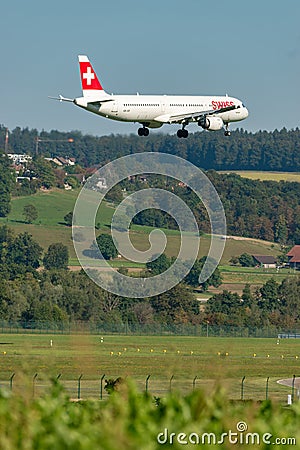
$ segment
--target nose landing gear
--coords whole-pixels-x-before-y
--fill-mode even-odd
[[[225,125],[225,129],[224,134],[226,136],[230,136],[231,132],[229,131],[228,126],[230,124],[226,123]]]

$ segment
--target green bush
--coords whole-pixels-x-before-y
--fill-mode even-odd
[[[138,393],[130,383],[125,383],[104,402],[90,400],[79,402],[71,402],[60,385],[55,380],[50,393],[41,398],[33,399],[30,392],[19,395],[0,390],[0,450],[69,450],[148,450],[166,448],[176,449],[197,447],[194,443],[198,435],[200,442],[198,446],[205,449],[214,448],[260,449],[274,448],[275,439],[283,439],[281,444],[276,443],[276,448],[300,448],[296,445],[300,440],[299,420],[300,416],[300,403],[286,408],[268,401],[260,403],[248,402],[230,402],[222,390],[216,389],[209,397],[197,390],[186,396],[173,392],[163,399],[153,399],[150,395]],[[214,435],[216,440],[223,441],[220,445],[213,443]],[[287,445],[287,438],[296,439]],[[246,430],[236,430],[243,425]]]

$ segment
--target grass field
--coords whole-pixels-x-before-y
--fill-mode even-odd
[[[261,171],[221,171],[221,173],[235,173],[241,176],[242,177],[251,179],[255,180],[259,180],[263,181],[264,180],[281,181],[296,182],[300,182],[300,173],[298,172],[281,172]]]
[[[0,224],[6,224],[12,228],[17,233],[26,231],[32,234],[34,238],[38,241],[43,248],[47,249],[50,243],[57,242],[62,242],[68,246],[71,258],[74,259],[75,257],[71,235],[71,228],[64,225],[64,217],[68,212],[72,211],[79,192],[79,190],[64,191],[62,190],[54,189],[50,191],[40,191],[34,195],[30,196],[13,198],[12,203],[12,208],[11,212],[7,218],[0,218]],[[244,252],[256,254],[276,255],[279,251],[279,245],[253,239],[231,239],[227,240],[224,254],[222,260],[222,264],[228,264],[230,258],[235,255],[239,255]],[[112,204],[102,203],[97,215],[96,224],[99,224],[102,232],[108,231],[110,226],[112,216],[114,212]],[[151,232],[152,228],[133,225],[132,230],[132,241],[141,249],[145,248],[149,245],[147,236]],[[167,256],[172,256],[176,255],[180,246],[179,232],[172,230],[164,230],[168,238],[168,244],[166,250]],[[32,204],[38,209],[38,218],[34,223],[28,224],[24,222],[23,209],[26,204]],[[205,235],[201,237],[200,252],[200,256],[207,253],[210,244],[210,240],[209,236]]]
[[[27,231],[46,250],[51,243],[61,242],[69,248],[69,265],[76,270],[80,268],[73,245],[71,227],[64,225],[64,215],[73,210],[79,190],[66,191],[54,189],[50,191],[39,191],[36,195],[13,198],[11,212],[7,218],[0,218],[0,224],[6,224],[14,230],[16,234]],[[213,293],[221,291],[225,289],[234,292],[241,293],[246,283],[251,284],[253,289],[260,286],[270,279],[274,277],[277,282],[281,282],[286,276],[296,276],[295,272],[257,269],[245,269],[228,265],[230,260],[234,256],[238,256],[244,253],[277,256],[280,252],[279,244],[260,240],[229,236],[226,241],[224,252],[221,261],[221,268],[223,283],[217,290],[212,289],[210,294],[203,296],[206,298]],[[151,227],[133,225],[130,234],[133,245],[140,250],[146,250],[149,246],[148,237],[153,228]],[[102,202],[97,214],[96,225],[100,227],[100,232],[109,232],[112,216],[115,210],[111,203]],[[175,230],[164,230],[167,240],[165,252],[168,257],[177,256],[180,246],[180,233]],[[38,209],[38,218],[33,224],[24,223],[23,211],[24,205],[31,203]],[[126,267],[135,270],[144,268],[144,264],[131,262],[119,258],[111,263],[113,267]],[[204,234],[200,240],[199,259],[202,255],[207,255],[211,241],[210,236]]]
[[[73,245],[71,227],[64,225],[64,215],[73,210],[79,190],[66,191],[54,189],[50,191],[40,191],[34,195],[25,197],[17,197],[12,200],[12,210],[7,218],[0,218],[0,224],[6,224],[17,233],[28,231],[38,243],[46,250],[51,243],[61,242],[69,248],[69,265],[80,268]],[[273,276],[279,283],[286,276],[293,276],[295,273],[258,270],[248,270],[247,274],[242,268],[229,268],[229,262],[232,256],[238,256],[244,253],[278,256],[280,250],[278,244],[259,240],[228,236],[221,261],[224,284],[220,287],[240,293],[247,282],[255,286],[260,286]],[[133,225],[130,234],[134,246],[143,251],[149,247],[148,235],[154,228]],[[108,203],[102,202],[97,214],[96,223],[100,228],[101,232],[108,232],[115,207]],[[180,246],[180,233],[175,230],[164,230],[167,237],[167,245],[165,251],[168,257],[177,256]],[[24,205],[31,203],[38,209],[38,218],[33,224],[24,223],[23,211]],[[210,235],[202,235],[200,242],[199,257],[207,254],[210,244]],[[143,264],[132,263],[121,259],[112,262],[113,267],[144,268]]]
[[[242,377],[246,377],[244,382],[245,398],[264,397],[267,376],[269,378],[269,395],[281,401],[285,400],[290,388],[276,384],[278,379],[300,375],[300,341],[296,339],[282,339],[278,345],[276,339],[163,336],[127,336],[105,335],[102,342],[100,336],[88,335],[32,335],[0,334],[0,384],[8,386],[10,377],[15,372],[14,389],[22,388],[25,379],[30,383],[36,373],[36,389],[40,391],[45,387],[50,377],[56,377],[60,374],[61,380],[74,396],[76,395],[77,381],[82,374],[82,388],[85,396],[99,396],[99,380],[105,373],[105,378],[130,377],[135,381],[141,390],[145,389],[146,378],[150,375],[148,381],[149,391],[157,395],[162,395],[172,388],[185,392],[191,390],[194,385],[208,391],[218,382],[227,389],[230,397],[239,399]]]

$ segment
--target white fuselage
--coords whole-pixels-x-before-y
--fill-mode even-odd
[[[177,137],[182,138],[188,138],[188,132],[186,126],[190,123],[196,123],[205,130],[216,131],[224,127],[226,136],[230,135],[228,128],[229,123],[240,121],[248,117],[248,110],[239,99],[227,96],[197,96],[175,95],[118,95],[108,94],[103,88],[91,64],[87,55],[78,55],[82,92],[82,96],[74,99],[66,98],[60,95],[58,100],[72,102],[76,105],[88,111],[113,120],[128,122],[138,122],[143,126],[138,129],[138,136],[149,136],[149,128],[158,128],[165,124],[178,124],[181,128],[177,130]]]
[[[87,97],[81,97],[74,100],[75,104],[89,111],[110,119],[118,120],[119,121],[144,123],[151,128],[161,127],[165,123],[181,123],[181,116],[192,114],[201,113],[201,111],[216,110],[232,106],[237,108],[230,111],[222,112],[216,112],[215,116],[221,118],[225,124],[242,120],[248,116],[248,111],[241,101],[235,98],[227,96],[180,96],[158,95],[135,95],[111,95],[111,101],[89,103]],[[178,115],[178,120],[173,119]]]

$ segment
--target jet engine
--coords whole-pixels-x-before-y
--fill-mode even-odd
[[[198,122],[198,125],[207,130],[216,131],[222,129],[222,128],[224,125],[223,121],[220,117],[208,116],[204,116],[200,118]]]

